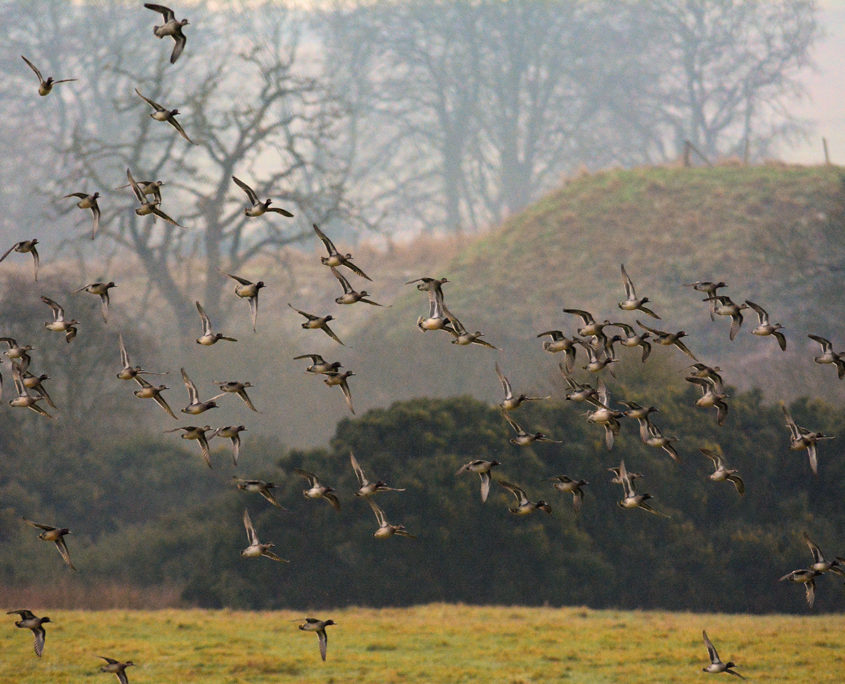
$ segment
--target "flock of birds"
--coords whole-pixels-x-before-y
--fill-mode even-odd
[[[574,336],[557,329],[539,332],[545,352],[564,355],[559,367],[567,386],[565,399],[589,405],[587,421],[603,428],[607,450],[612,449],[623,418],[636,419],[643,444],[664,451],[674,462],[680,460],[672,441],[652,419],[658,408],[620,400],[621,408],[614,408],[601,375],[594,385],[576,380],[573,374],[578,357],[585,356],[585,372],[613,375],[613,365],[620,362],[615,345],[641,349],[640,362],[647,362],[653,344],[676,348],[692,360],[687,381],[700,388],[697,407],[716,409],[715,420],[721,427],[729,410],[721,369],[701,363],[682,340],[687,333],[664,331],[635,319],[636,329],[630,322],[599,321],[586,309],[564,308],[563,312],[581,319]],[[719,291],[726,287],[725,282],[697,281],[685,285],[705,294],[711,318],[730,317],[729,338],[733,340],[743,325],[743,310],[752,309],[759,320],[751,334],[773,338],[783,351],[788,343],[779,323],[772,324],[765,308],[746,299],[741,305]],[[15,393],[9,406],[28,409],[48,418],[53,417],[39,402],[56,407],[43,384],[49,376],[31,372],[31,346],[9,337],[0,337],[8,348],[2,353],[10,364]],[[428,295],[428,312],[416,321],[420,331],[446,331],[458,346],[476,345],[496,350],[480,331],[470,332],[446,306],[443,288],[448,279],[424,277],[407,282]],[[341,268],[371,282],[370,278],[316,224],[312,227],[328,253],[320,259],[341,285],[343,293],[334,300],[339,306],[362,302],[379,307],[366,290],[356,291]],[[480,477],[482,502],[486,503],[493,481],[515,497],[510,512],[522,517],[539,510],[550,513],[551,505],[542,500],[532,501],[524,488],[491,474],[499,461],[476,459],[463,464],[457,473],[473,472]],[[349,462],[360,486],[354,495],[368,501],[378,525],[373,537],[412,536],[401,524],[391,523],[374,498],[378,493],[406,491],[368,478],[353,453]],[[557,441],[542,432],[527,432],[512,415],[525,402],[551,398],[516,394],[497,362],[495,367],[504,395],[498,407],[514,434],[509,442],[518,446]],[[232,393],[252,411],[258,411],[246,392],[253,384],[236,379],[216,382],[219,392],[205,401],[184,368],[180,369],[189,402],[179,412],[194,417],[216,407],[218,399]],[[116,378],[137,383],[136,398],[151,399],[174,420],[178,418],[164,396],[167,386],[150,382],[143,376],[164,375],[132,364],[121,334],[119,338],[121,367]],[[184,425],[165,432],[181,432],[181,439],[197,441],[203,461],[212,469],[209,440],[219,438],[231,440],[233,464],[237,467],[244,425],[211,426]],[[816,578],[826,572],[845,576],[845,557],[826,560],[818,546],[804,533],[814,562],[780,578],[805,585],[807,604],[813,606]],[[163,181],[137,180],[127,168],[127,184],[138,203],[135,213],[182,227],[161,209]],[[628,470],[623,458],[612,470],[612,482],[622,486],[621,509],[638,509],[664,516],[648,503],[652,495],[636,491],[642,474]],[[348,380],[354,373],[314,352],[294,357],[311,360],[305,372],[322,376],[326,386],[340,388],[351,413],[354,409]],[[789,449],[807,451],[812,472],[818,473],[817,442],[832,437],[797,425],[785,405],[781,404],[789,434]],[[187,19],[177,20],[171,8],[146,2],[145,7],[161,14],[165,22],[153,29],[158,38],[170,37],[175,41],[170,60],[174,64],[184,50]],[[626,297],[618,303],[619,310],[661,320],[646,297],[638,297],[633,281],[622,264],[621,273]],[[262,542],[246,508],[242,519],[249,544],[240,553],[246,559],[263,557],[276,562],[288,562],[272,551],[273,543]],[[701,447],[700,452],[714,463],[710,481],[732,483],[740,496],[746,489],[738,470],[729,467],[720,451]],[[76,338],[79,324],[54,300],[42,295],[41,300],[51,309],[52,319],[44,324],[49,331],[63,333],[68,344]],[[259,293],[266,283],[224,273],[235,282],[234,295],[248,302],[252,329],[256,331]],[[49,617],[38,617],[27,609],[17,609],[15,626],[33,631],[35,655],[42,656]],[[233,176],[233,181],[246,195],[249,202],[243,213],[255,219],[269,212],[292,218],[292,213],[263,201],[249,184]],[[335,491],[312,472],[297,468],[295,472],[306,480],[305,498],[326,500],[335,510],[341,506]],[[22,519],[41,531],[38,539],[55,544],[66,566],[76,571],[64,538],[71,530]],[[562,474],[551,477],[555,490],[572,495],[576,516],[582,508],[585,480]],[[814,362],[835,366],[840,380],[845,374],[845,352],[834,353],[831,341],[811,333],[809,337],[822,347]],[[237,339],[217,331],[200,302],[195,301],[202,332],[195,342],[204,346]],[[275,507],[283,508],[273,494],[274,482],[236,477],[233,483],[243,492],[259,494]],[[288,305],[304,318],[302,329],[322,331],[339,345],[345,344],[328,325],[333,315],[319,316]],[[135,91],[152,109],[151,118],[171,125],[188,142],[194,144],[175,118],[179,110],[164,107]],[[65,196],[78,199],[77,206],[92,213],[92,239],[97,235],[100,220],[99,193],[77,192]],[[100,297],[102,320],[108,324],[109,290],[117,285],[111,281],[89,283],[75,290]],[[327,628],[335,622],[308,617],[299,626],[299,630],[316,632],[322,660],[326,660]],[[710,673],[726,672],[742,678],[732,662],[722,662],[706,632],[702,634],[711,661],[703,670]],[[39,267],[38,239],[17,241],[0,258],[0,263],[13,252],[32,255],[35,282]],[[122,684],[129,682],[125,670],[134,663],[100,656],[105,662],[101,671],[115,674]],[[48,95],[55,84],[77,80],[45,78],[33,63],[21,56],[39,78],[39,95]]]

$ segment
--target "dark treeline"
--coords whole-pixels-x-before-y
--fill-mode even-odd
[[[711,414],[692,407],[695,391],[672,390],[657,420],[667,434],[679,435],[680,466],[663,452],[642,446],[634,425],[625,424],[613,452],[604,449],[602,428],[585,422],[580,405],[542,401],[517,412],[527,429],[543,431],[564,442],[523,449],[508,445],[509,429],[495,408],[466,397],[406,401],[341,422],[328,448],[282,453],[271,440],[254,442],[237,473],[277,482],[276,496],[289,512],[273,508],[260,497],[239,492],[228,480],[233,471],[225,448],[214,453],[215,471],[209,471],[194,450],[166,447],[154,440],[112,441],[107,445],[45,444],[34,458],[27,443],[2,438],[0,466],[0,582],[11,588],[68,576],[52,548],[43,548],[19,517],[37,504],[40,516],[50,511],[70,525],[84,518],[87,529],[75,529],[68,543],[80,572],[71,581],[88,585],[118,582],[139,586],[177,585],[185,603],[207,607],[253,608],[405,605],[432,601],[569,605],[733,612],[806,611],[803,588],[776,579],[811,560],[801,534],[806,532],[831,556],[843,553],[841,493],[845,480],[841,447],[830,441],[820,445],[820,476],[811,476],[805,452],[789,452],[781,409],[764,403],[760,392],[745,393],[731,398],[731,432],[716,426]],[[554,513],[518,518],[506,511],[512,497],[495,485],[486,504],[480,502],[478,477],[470,472],[456,477],[455,470],[474,457],[500,460],[496,475],[524,487],[531,498],[550,501]],[[376,521],[365,502],[351,495],[356,487],[348,452],[354,452],[368,475],[408,491],[377,496],[390,521],[404,524],[417,538],[373,539]],[[653,505],[670,519],[616,507],[622,492],[607,470],[623,457],[629,469],[646,474],[640,489],[654,495]],[[842,410],[801,400],[791,406],[796,421],[831,434],[843,424]],[[710,463],[697,449],[722,447],[730,465],[740,470],[748,490],[741,498],[730,484],[709,482]],[[239,553],[247,544],[241,518],[247,507],[263,540],[291,564],[244,560]],[[293,473],[296,466],[316,472],[341,498],[341,511],[301,496],[306,481]],[[556,492],[548,479],[561,473],[589,481],[581,517],[574,516],[570,496]],[[845,609],[845,591],[833,575],[818,578],[816,611]],[[642,399],[636,391],[617,386],[617,398]]]

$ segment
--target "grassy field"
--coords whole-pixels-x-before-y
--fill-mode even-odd
[[[0,681],[22,684],[45,682],[116,681],[113,676],[99,673],[98,654],[138,663],[127,671],[131,682],[251,682],[497,682],[516,683],[561,681],[584,682],[679,682],[712,681],[700,670],[708,661],[700,630],[707,629],[723,660],[733,659],[744,676],[755,681],[800,682],[840,682],[845,668],[845,616],[750,616],[597,610],[574,608],[472,607],[436,604],[405,609],[347,609],[315,613],[318,618],[333,618],[338,625],[329,628],[328,660],[320,662],[316,635],[299,631],[296,622],[304,614],[291,612],[177,611],[36,611],[51,616],[43,658],[37,658],[32,651],[31,632],[14,628],[11,615],[0,633]]]

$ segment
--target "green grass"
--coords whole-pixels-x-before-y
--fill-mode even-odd
[[[347,609],[314,613],[339,623],[329,630],[328,661],[321,663],[315,634],[299,632],[296,621],[304,614],[291,612],[179,611],[34,611],[51,616],[43,658],[34,657],[30,632],[13,628],[11,615],[0,635],[0,681],[22,684],[44,682],[115,681],[98,670],[98,654],[137,662],[137,666],[128,670],[131,682],[386,682],[695,682],[706,676],[700,670],[708,662],[700,631],[706,628],[724,660],[733,659],[744,676],[757,681],[800,682],[835,682],[845,671],[845,616],[761,616],[594,610],[576,608],[471,607],[437,604],[403,609]]]

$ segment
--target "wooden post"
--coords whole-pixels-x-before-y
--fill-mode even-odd
[[[684,153],[684,166],[691,166],[690,157],[690,152],[693,151],[705,162],[708,167],[712,167],[712,164],[705,155],[688,140],[685,140]]]
[[[822,140],[825,160],[825,164],[829,166],[831,164],[828,147],[827,141],[825,137],[822,137]]]

